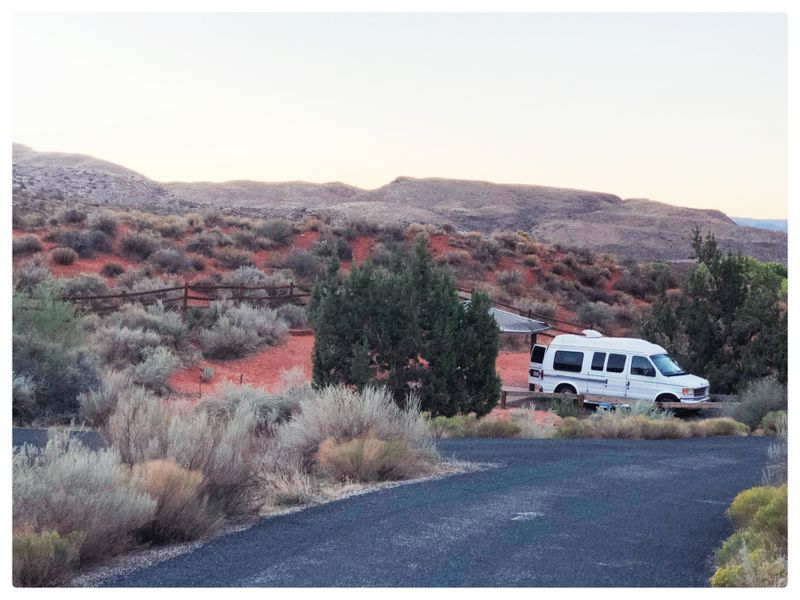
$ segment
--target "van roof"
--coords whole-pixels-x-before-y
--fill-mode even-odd
[[[556,336],[549,346],[570,347],[603,350],[611,350],[642,353],[646,355],[663,354],[667,353],[665,349],[657,345],[641,339],[633,338],[605,337],[587,337],[582,335],[567,334]]]

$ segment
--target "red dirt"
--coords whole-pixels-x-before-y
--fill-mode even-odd
[[[429,236],[429,248],[432,254],[436,256],[443,254],[449,250],[450,246],[450,240],[448,236],[443,234]]]
[[[295,234],[293,238],[293,247],[296,249],[309,250],[318,239],[321,234],[317,231],[310,231],[310,230]]]
[[[214,376],[211,382],[202,384],[203,393],[208,393],[223,381],[239,382],[241,377],[242,382],[257,387],[269,388],[280,382],[281,372],[299,366],[310,381],[312,369],[311,357],[313,345],[313,336],[305,335],[291,335],[284,344],[276,347],[270,347],[245,358],[229,360],[203,360],[198,365],[174,374],[169,381],[170,387],[177,392],[197,394],[201,388],[200,376],[204,367],[211,367],[214,371]]]
[[[353,262],[360,263],[364,261],[369,255],[372,248],[376,245],[376,241],[370,237],[366,236],[358,236],[351,243],[353,259]]]
[[[517,352],[501,351],[498,356],[496,363],[496,370],[501,379],[504,386],[521,387],[527,387],[528,383],[528,373],[530,357],[528,351]]]

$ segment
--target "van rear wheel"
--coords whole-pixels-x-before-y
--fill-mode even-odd
[[[558,385],[555,390],[555,393],[560,394],[570,394],[577,395],[577,392],[575,388],[569,385],[565,384]]]

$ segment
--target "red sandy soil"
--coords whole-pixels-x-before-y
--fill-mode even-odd
[[[442,234],[429,236],[429,246],[431,253],[435,256],[441,255],[449,250],[450,246],[449,241],[450,241],[448,235]]]
[[[527,351],[516,352],[504,351],[500,351],[496,363],[496,370],[501,379],[504,386],[521,387],[527,387],[528,383],[528,373],[530,357]]]
[[[372,248],[376,245],[376,241],[370,237],[366,236],[358,236],[351,243],[353,259],[353,262],[360,263],[364,261],[369,255]]]
[[[286,342],[280,346],[267,348],[250,356],[239,359],[227,360],[202,360],[198,365],[176,373],[171,377],[169,384],[176,392],[197,393],[199,389],[201,372],[204,367],[214,368],[214,377],[211,383],[203,384],[203,390],[210,390],[223,381],[239,382],[241,375],[244,383],[259,387],[269,388],[280,381],[281,371],[297,367],[301,368],[308,379],[311,378],[312,366],[311,357],[314,338],[306,332],[297,331],[287,338]],[[526,387],[529,357],[527,352],[511,352],[501,351],[496,362],[498,372],[505,386]]]
[[[245,358],[229,360],[202,360],[198,365],[176,373],[169,380],[170,387],[176,392],[195,394],[199,392],[201,383],[200,376],[204,367],[211,367],[214,371],[212,382],[202,384],[203,394],[208,393],[221,383],[226,381],[238,383],[241,377],[241,382],[257,387],[270,388],[280,382],[281,371],[300,367],[310,381],[312,369],[311,356],[313,345],[313,335],[290,335],[284,344],[276,347],[270,347]]]
[[[295,234],[293,238],[293,249],[309,250],[314,243],[316,242],[320,235],[318,231],[313,231],[309,230]]]

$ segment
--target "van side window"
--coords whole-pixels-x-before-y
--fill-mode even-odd
[[[537,345],[538,346],[534,346],[531,352],[531,358],[529,362],[539,364],[543,363],[545,352],[546,347]]]
[[[639,356],[633,356],[630,371],[631,375],[637,375],[651,377],[655,377],[655,369],[647,358]]]
[[[626,355],[614,354],[610,354],[608,359],[608,363],[606,367],[606,371],[614,373],[623,373],[626,361]]]
[[[557,351],[554,357],[553,366],[554,370],[573,372],[577,372],[578,373],[582,371],[583,358],[584,358],[583,352]]]
[[[602,371],[604,366],[606,356],[606,352],[594,352],[591,365],[591,370]]]

